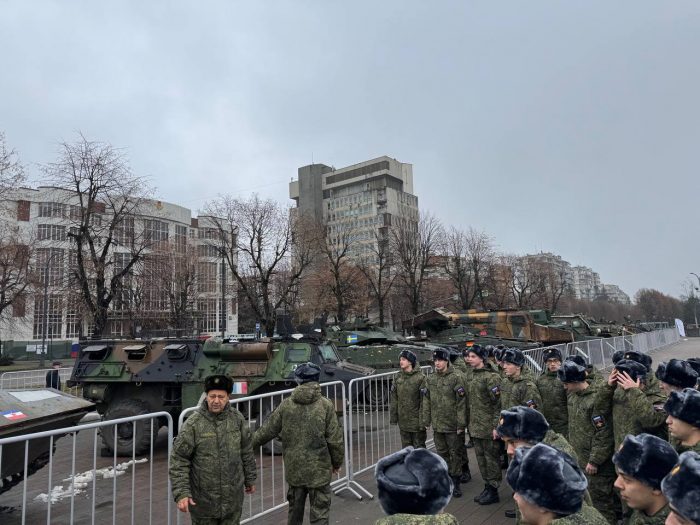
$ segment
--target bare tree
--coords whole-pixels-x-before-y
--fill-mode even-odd
[[[7,197],[9,192],[15,189],[23,183],[25,179],[25,172],[14,149],[8,149],[5,140],[5,134],[0,131],[0,202],[4,201]]]
[[[434,262],[436,251],[441,241],[442,227],[439,221],[433,216],[428,214],[420,218],[418,223],[407,221],[394,227],[391,231],[391,239],[392,251],[396,258],[396,267],[397,275],[410,306],[412,315],[420,313],[422,306],[422,293],[425,278],[428,270]]]
[[[0,224],[0,322],[6,322],[12,317],[24,317],[24,310],[27,298],[32,288],[32,274],[30,265],[31,257],[31,251],[29,245],[21,240],[16,229]],[[12,309],[11,316],[8,310]]]
[[[459,307],[465,310],[472,308],[478,298],[483,305],[483,288],[488,265],[493,257],[493,252],[491,240],[485,233],[477,231],[471,228],[466,232],[452,227],[445,235],[442,250],[445,255],[444,264],[444,270],[452,283],[456,292]]]
[[[214,230],[209,245],[216,247],[223,256],[236,281],[239,297],[247,301],[269,336],[274,332],[276,310],[288,302],[297,289],[301,277],[311,262],[313,253],[313,237],[304,221],[293,216],[277,202],[270,200],[262,200],[256,193],[247,199],[240,199],[224,195],[206,204],[204,211]]]
[[[543,275],[540,268],[536,262],[524,257],[511,255],[506,257],[511,274],[510,283],[514,306],[519,309],[535,307],[542,297],[544,290],[544,282]]]
[[[47,183],[59,189],[64,201],[61,213],[72,225],[67,235],[75,247],[76,263],[73,269],[75,281],[79,287],[86,311],[94,323],[93,338],[101,337],[107,326],[110,305],[132,267],[141,259],[148,248],[156,240],[146,227],[141,233],[135,225],[135,218],[150,193],[150,188],[144,178],[136,176],[132,173],[123,154],[107,143],[90,141],[81,135],[79,140],[74,143],[62,142],[58,161],[45,167]],[[116,248],[121,255],[121,263],[117,269],[113,264],[112,253]]]
[[[392,270],[393,258],[390,254],[390,243],[386,233],[382,233],[382,230],[377,230],[374,234],[373,242],[369,246],[366,255],[360,258],[358,268],[365,277],[369,290],[369,294],[376,303],[379,319],[379,325],[384,327],[385,321],[385,314],[388,296],[393,288],[396,275]]]

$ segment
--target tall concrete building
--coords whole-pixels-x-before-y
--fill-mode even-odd
[[[572,282],[574,295],[577,299],[592,300],[596,299],[600,291],[601,282],[599,274],[590,268],[583,266],[574,266],[571,268],[572,276]]]
[[[289,195],[296,203],[296,213],[325,225],[329,241],[337,244],[349,240],[351,254],[356,257],[368,256],[369,247],[376,243],[376,234],[386,236],[391,228],[406,222],[417,222],[419,218],[418,199],[413,192],[413,178],[412,165],[384,156],[338,169],[322,164],[314,164],[298,168],[298,178],[289,184]]]

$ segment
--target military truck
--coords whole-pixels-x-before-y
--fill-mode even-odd
[[[176,420],[182,410],[196,405],[201,398],[205,377],[214,374],[225,374],[234,380],[234,397],[259,394],[292,388],[295,384],[293,377],[294,369],[298,364],[310,361],[322,366],[321,382],[341,380],[348,383],[353,378],[373,374],[373,369],[342,361],[332,344],[318,337],[295,334],[278,338],[253,341],[224,340],[213,336],[205,341],[197,339],[116,340],[91,341],[82,344],[68,386],[82,385],[84,398],[96,403],[97,410],[105,420],[127,417],[153,412],[166,411]],[[110,454],[116,447],[118,455],[130,455],[134,445],[137,455],[148,451],[157,429],[152,432],[150,420],[118,425],[116,444],[113,431],[105,431],[102,436],[105,447]],[[268,414],[256,414],[259,405],[252,403],[249,418],[264,419]]]
[[[569,315],[553,315],[551,319],[552,326],[565,330],[570,331],[576,341],[591,339],[595,339],[613,337],[626,334],[624,327],[613,322],[601,322],[584,316],[580,314],[573,314]]]

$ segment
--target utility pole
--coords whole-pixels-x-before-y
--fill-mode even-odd
[[[226,296],[225,292],[226,264],[225,255],[223,245],[220,249],[221,255],[221,274],[220,278],[221,282],[221,298],[220,311],[221,313],[220,322],[221,337],[223,341],[225,336],[226,320]]]

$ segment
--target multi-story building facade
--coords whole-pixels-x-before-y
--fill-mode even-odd
[[[601,283],[599,274],[590,268],[583,266],[575,266],[571,268],[572,276],[572,287],[574,295],[577,299],[592,300],[596,299],[600,291],[600,287]]]
[[[237,333],[237,311],[232,274],[220,258],[216,245],[218,231],[209,217],[193,217],[190,209],[161,201],[149,200],[143,202],[134,216],[129,218],[114,233],[115,245],[109,252],[110,272],[124,267],[132,257],[123,237],[145,239],[148,244],[139,260],[112,301],[108,327],[103,337],[126,337],[152,334],[160,331],[177,330],[207,334]],[[26,300],[14,304],[8,318],[0,321],[0,339],[27,340],[53,339],[72,340],[91,335],[91,320],[85,309],[76,282],[71,276],[76,264],[77,251],[70,235],[81,212],[77,199],[68,192],[53,187],[40,187],[35,189],[17,188],[0,206],[0,220],[5,230],[15,232],[19,241],[29,245],[35,281]],[[181,312],[181,326],[173,325],[174,295],[179,296]],[[178,278],[188,281],[174,294],[172,287],[178,286]],[[95,220],[108,223],[110,218],[98,213]]]
[[[418,199],[413,192],[413,178],[412,165],[385,156],[338,169],[322,164],[314,164],[298,168],[298,178],[289,184],[289,195],[296,203],[296,213],[325,225],[329,242],[337,244],[344,242],[349,243],[351,256],[368,258],[371,246],[376,245],[378,235],[385,238],[391,228],[409,222],[417,222],[419,218]]]
[[[612,302],[617,302],[623,304],[631,304],[631,300],[628,294],[621,290],[619,286],[612,284],[603,284],[601,288],[601,294],[608,300]]]

